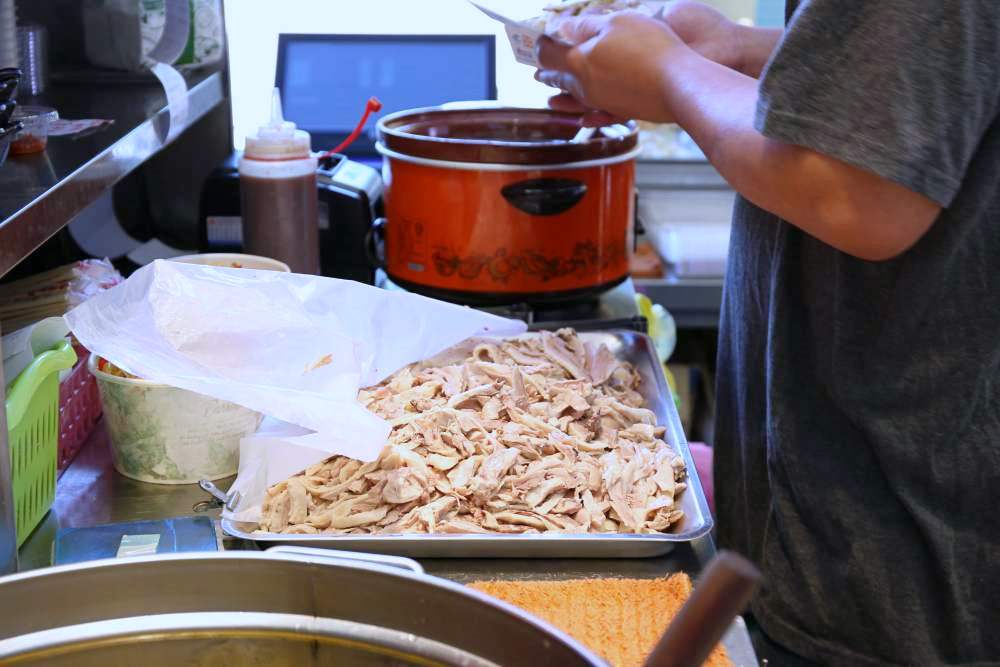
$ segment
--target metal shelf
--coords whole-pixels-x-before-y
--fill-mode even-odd
[[[728,226],[731,213],[733,190],[712,165],[705,160],[638,160],[636,167],[636,180],[639,193],[639,209],[647,238],[661,258],[670,258],[669,248],[664,246],[666,236],[660,232],[668,222],[706,225],[706,230],[716,228],[720,223]],[[718,327],[722,300],[723,276],[694,277],[672,276],[659,279],[635,279],[635,289],[672,313],[678,327],[689,329],[714,329]]]
[[[670,312],[679,328],[702,328],[711,329],[718,328],[720,311],[722,302],[723,278],[685,278],[639,279],[634,280],[636,290],[649,297],[652,302],[661,305]]]
[[[731,189],[725,180],[711,164],[704,160],[647,160],[639,159],[636,165],[636,184],[640,192],[647,188],[654,189],[694,189],[727,190]]]
[[[54,107],[66,119],[114,119],[112,126],[87,136],[50,137],[45,153],[9,158],[0,167],[0,278],[8,272],[66,225],[73,217],[219,104],[226,98],[223,77],[219,71],[199,71],[188,78],[188,116],[186,124],[168,141],[169,115],[164,92],[157,81],[114,78],[92,79],[86,84],[63,84],[54,86],[44,97],[22,101]],[[4,413],[0,410],[0,574],[13,571],[17,564],[6,422]],[[0,370],[0,403],[5,398],[3,374]]]
[[[115,119],[111,127],[87,136],[51,137],[46,152],[36,155],[9,157],[0,168],[0,277],[5,274],[61,229],[78,213],[128,174],[171,142],[166,139],[170,119],[163,90],[155,80],[124,83],[62,84],[55,86],[44,97],[30,102],[55,107],[62,117],[70,119],[90,118]],[[189,113],[185,130],[225,99],[225,88],[222,75],[219,71],[199,71],[188,77]]]

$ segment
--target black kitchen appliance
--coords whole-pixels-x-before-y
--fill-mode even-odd
[[[637,293],[633,281],[629,278],[613,288],[599,294],[589,296],[573,302],[563,302],[534,304],[528,303],[518,303],[502,305],[473,305],[472,307],[503,317],[523,320],[531,330],[557,330],[569,326],[579,331],[598,331],[614,329],[628,329],[644,333],[648,333],[648,321],[640,313],[636,298]],[[389,290],[407,291],[391,281],[383,270],[376,272],[376,285]]]
[[[318,173],[318,189],[321,273],[326,276],[349,279],[370,284],[374,284],[374,268],[369,262],[364,252],[365,237],[373,221],[381,215],[383,186],[380,175],[373,167],[350,160],[340,155],[334,155],[321,161]],[[243,252],[238,169],[239,153],[234,153],[208,177],[202,192],[200,206],[199,249],[204,252]]]

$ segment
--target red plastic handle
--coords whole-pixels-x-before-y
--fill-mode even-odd
[[[371,114],[380,111],[384,105],[375,97],[371,97],[367,102],[365,110],[359,123],[348,137],[340,144],[334,148],[323,153],[320,157],[321,160],[330,156],[336,153],[340,153],[351,145],[360,135]]]

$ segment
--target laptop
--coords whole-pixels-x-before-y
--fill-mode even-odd
[[[359,121],[369,97],[377,97],[383,104],[383,110],[370,118],[361,137],[344,152],[353,160],[377,166],[381,162],[375,147],[378,118],[393,112],[459,101],[497,100],[496,69],[496,39],[494,35],[375,35],[281,34],[279,38],[276,83],[281,92],[285,117],[310,133],[315,151],[333,147],[349,135]]]

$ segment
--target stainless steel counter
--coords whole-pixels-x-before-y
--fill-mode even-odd
[[[53,541],[59,528],[78,528],[118,522],[161,519],[195,515],[194,506],[210,497],[196,485],[162,485],[139,482],[122,476],[113,469],[106,432],[102,421],[78,455],[58,480],[56,501],[51,511],[20,549],[20,571],[51,566]],[[689,546],[682,544],[665,557],[629,559],[428,559],[422,561],[429,572],[460,581],[488,578],[530,578],[552,576],[608,576],[651,577],[677,571],[698,572],[701,563],[713,556],[714,548],[710,539],[702,539]],[[223,543],[226,548],[256,549],[255,545],[225,536]],[[232,478],[215,483],[224,490],[233,482]],[[216,509],[204,514],[218,518],[220,511]]]
[[[101,421],[74,461],[61,475],[57,483],[56,499],[52,509],[40,525],[22,546],[19,553],[19,567],[21,571],[52,565],[52,548],[58,528],[80,528],[110,523],[171,518],[181,516],[195,515],[193,508],[195,504],[210,497],[196,485],[161,485],[139,482],[120,475],[113,467],[106,431]],[[216,483],[220,488],[227,489],[233,478]]]
[[[195,514],[193,506],[209,497],[196,485],[171,486],[141,483],[121,476],[113,469],[106,432],[102,422],[97,428],[78,456],[58,480],[56,501],[51,512],[20,549],[20,570],[45,567],[51,564],[53,542],[59,528],[92,526],[106,523],[170,518]],[[532,580],[605,577],[654,578],[681,571],[695,575],[715,552],[711,538],[703,538],[693,543],[680,545],[668,555],[654,558],[622,559],[424,559],[420,561],[428,573],[462,583],[480,580]],[[756,665],[746,628],[740,622],[734,625],[726,639],[727,648],[737,665]],[[225,549],[257,549],[255,544],[223,537]],[[217,482],[219,488],[227,489],[232,480]],[[218,517],[220,510],[212,510],[208,515]]]

